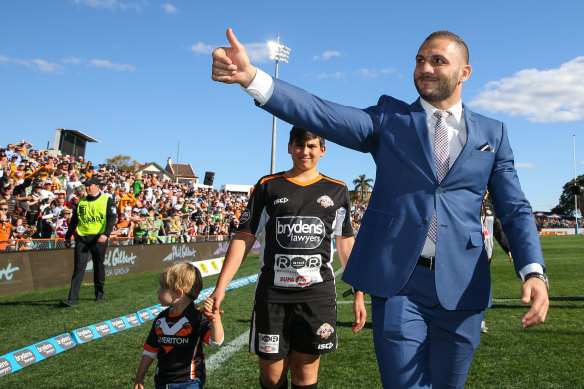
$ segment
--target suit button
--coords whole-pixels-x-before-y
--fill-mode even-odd
[[[427,218],[423,218],[422,221],[422,222],[425,226],[428,222],[428,219]]]
[[[443,193],[443,188],[441,187],[439,187],[437,188],[435,193],[439,195]]]

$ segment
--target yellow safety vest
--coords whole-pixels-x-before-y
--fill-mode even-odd
[[[102,194],[100,197],[93,201],[89,202],[85,196],[78,202],[77,213],[79,222],[77,228],[78,234],[82,236],[101,234],[105,232],[106,226],[106,217],[108,196]]]

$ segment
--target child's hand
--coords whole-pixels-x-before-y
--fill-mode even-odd
[[[144,387],[142,383],[135,383],[134,387],[132,388],[135,389],[144,389]]]

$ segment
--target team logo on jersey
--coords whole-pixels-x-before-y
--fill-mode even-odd
[[[239,219],[240,224],[243,224],[248,221],[251,215],[250,209],[246,208]]]
[[[304,216],[286,216],[282,217],[277,217],[276,224],[276,238],[279,244],[282,248],[293,249],[312,249],[317,248],[325,237],[325,226],[321,219],[316,217]]]
[[[326,195],[320,196],[317,200],[318,203],[325,208],[328,208],[329,206],[333,206],[334,204],[333,200],[328,196]]]
[[[334,333],[335,330],[334,329],[331,325],[327,323],[323,323],[319,328],[316,333],[316,334],[321,336],[321,338],[325,339],[327,338]]]
[[[282,198],[281,198],[274,200],[274,205],[283,204],[287,203],[289,200],[288,198],[284,197]]]
[[[259,351],[264,353],[273,354],[277,354],[279,350],[279,335],[275,335],[258,333],[259,345]]]

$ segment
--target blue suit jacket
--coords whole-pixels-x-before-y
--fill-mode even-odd
[[[386,95],[382,96],[376,105],[365,109],[349,107],[326,101],[280,80],[275,80],[274,94],[262,108],[282,119],[348,148],[371,153],[377,167],[375,184],[343,280],[358,289],[375,296],[392,297],[402,289],[412,273],[423,247],[434,211],[437,213],[437,234],[435,278],[438,297],[443,307],[450,310],[483,309],[490,305],[490,272],[481,229],[480,212],[483,195],[488,186],[498,216],[508,237],[516,271],[531,263],[544,263],[532,210],[521,189],[514,165],[514,160],[504,123],[473,113],[463,104],[468,139],[459,156],[441,183],[437,182],[435,162],[428,133],[426,114],[418,100],[411,105]],[[487,141],[494,152],[476,150]]]

